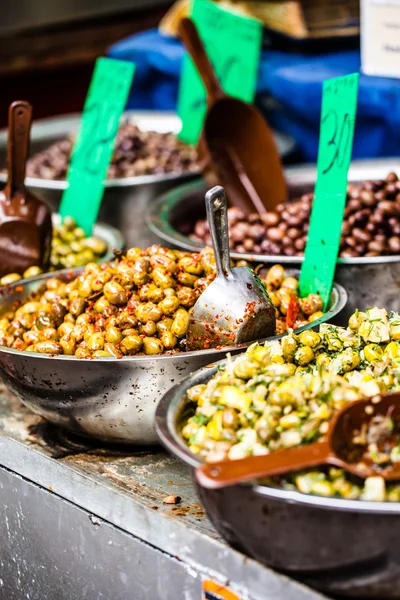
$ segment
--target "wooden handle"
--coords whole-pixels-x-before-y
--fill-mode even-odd
[[[8,180],[7,187],[11,198],[17,190],[23,193],[27,158],[29,146],[31,122],[32,118],[32,107],[27,101],[14,101],[9,108],[8,139]]]
[[[211,63],[197,29],[192,20],[188,18],[184,18],[180,21],[179,30],[180,36],[186,48],[195,64],[207,91],[209,104],[220,98],[225,97],[225,95]]]
[[[196,470],[196,479],[205,488],[214,489],[276,475],[280,475],[305,468],[314,467],[331,462],[332,456],[329,444],[325,441],[309,445],[286,449],[259,456],[252,456],[238,460],[232,460],[215,463],[206,463]]]

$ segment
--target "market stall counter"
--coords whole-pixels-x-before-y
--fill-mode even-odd
[[[2,497],[0,513],[1,564],[0,597],[5,598],[39,600],[50,598],[61,600],[93,600],[103,598],[151,600],[181,598],[187,600],[202,600],[202,581],[211,579],[226,586],[242,600],[317,600],[325,597],[308,588],[259,564],[227,546],[213,529],[195,495],[190,474],[185,466],[159,449],[129,450],[89,444],[65,435],[58,429],[33,415],[1,387],[0,393],[0,486]]]

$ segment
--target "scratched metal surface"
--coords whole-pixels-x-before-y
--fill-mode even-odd
[[[199,578],[211,577],[230,586],[248,600],[317,600],[325,597],[298,583],[265,567],[227,546],[213,529],[195,495],[190,474],[185,466],[159,449],[139,451],[92,445],[63,435],[59,430],[30,413],[0,385],[0,474],[5,469],[47,491],[42,497],[64,500],[142,542],[181,562]],[[172,494],[179,495],[183,501],[177,505],[163,504],[163,498]],[[6,517],[7,505],[0,507],[0,522]],[[171,596],[155,593],[152,600]],[[197,600],[197,596],[190,593],[185,598]],[[45,511],[43,512],[43,527],[47,527]],[[73,529],[77,525],[70,521],[66,526]],[[55,501],[49,504],[54,511]]]

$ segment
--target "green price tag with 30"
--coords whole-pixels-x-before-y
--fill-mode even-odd
[[[324,301],[324,310],[328,308],[339,249],[342,223],[346,199],[348,169],[350,165],[357,105],[359,74],[345,76],[324,81],[322,104],[320,134],[315,192],[310,221],[309,233],[300,275],[300,294],[319,293]]]
[[[257,83],[259,61],[262,38],[262,25],[258,20],[240,16],[225,10],[206,0],[194,0],[192,9],[191,18],[195,23],[220,82],[222,87],[227,94],[247,102],[253,102]],[[185,55],[182,69],[178,101],[178,113],[182,121],[182,129],[179,136],[182,140],[193,144],[197,142],[201,131],[206,111],[206,94],[204,86],[193,62],[189,56]]]
[[[80,128],[73,150],[67,177],[68,186],[64,192],[60,207],[60,217],[70,216],[74,218],[87,235],[91,235],[93,226],[96,221],[104,190],[104,180],[106,176],[118,130],[120,117],[124,109],[132,82],[135,66],[128,62],[105,58],[99,58],[96,63],[84,107]]]

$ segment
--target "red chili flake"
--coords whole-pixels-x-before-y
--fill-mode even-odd
[[[288,328],[293,328],[294,326],[299,313],[300,308],[298,300],[295,297],[291,296],[290,299],[287,312],[286,319],[286,324]]]

